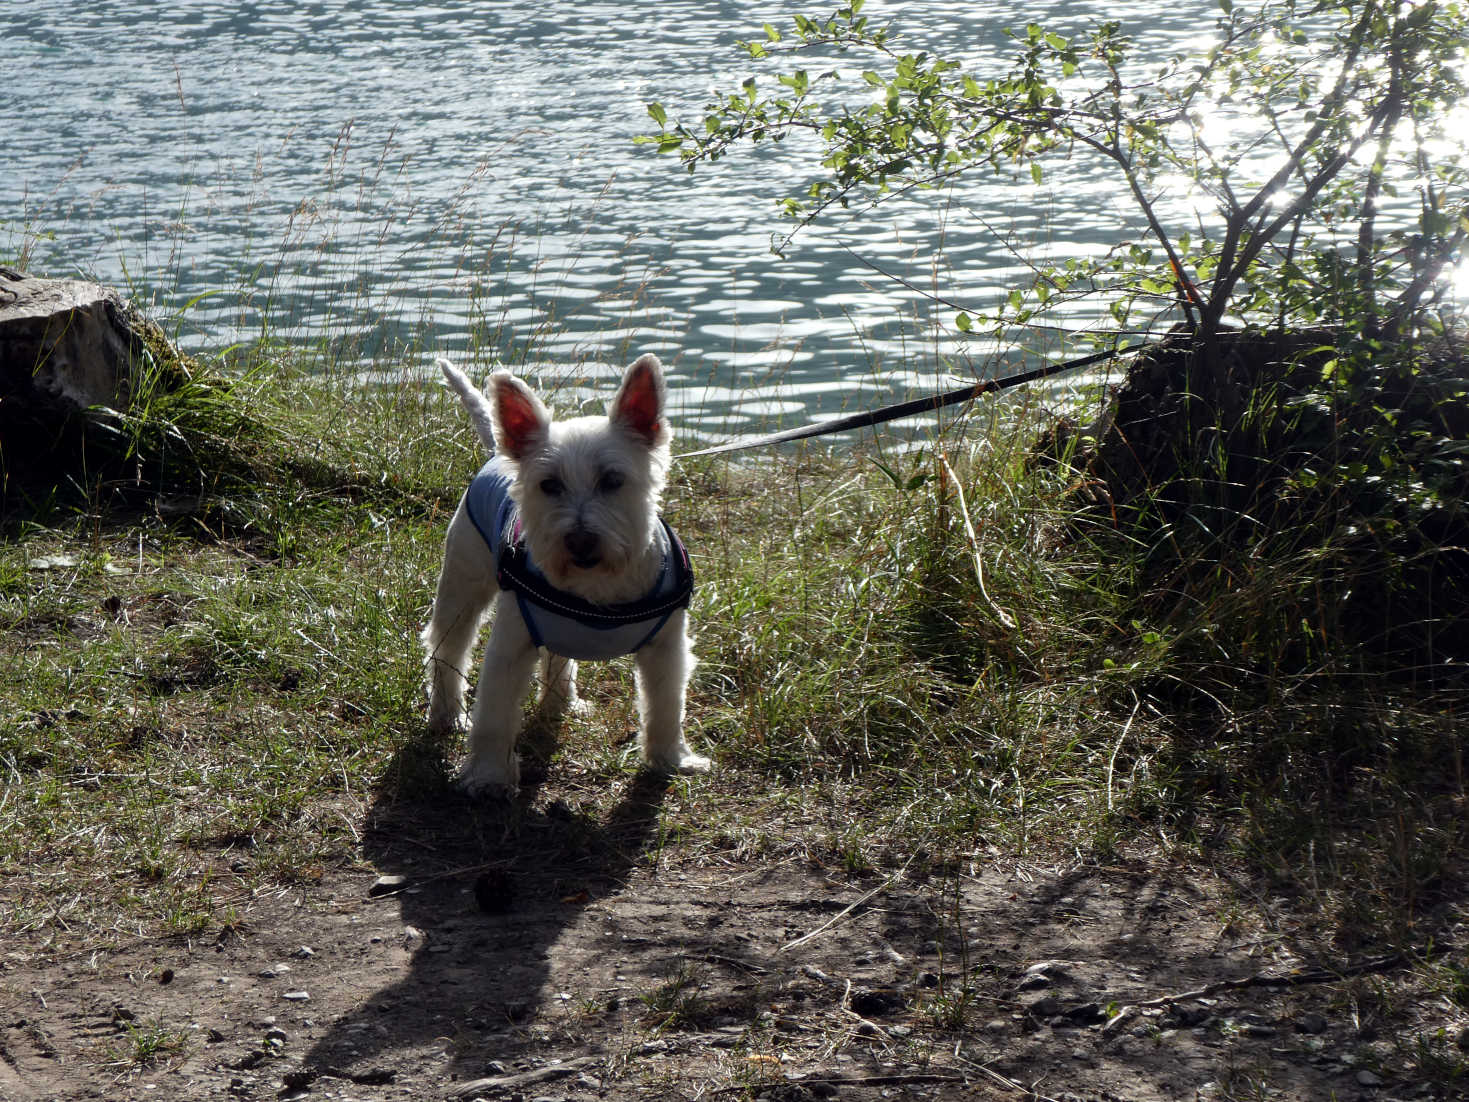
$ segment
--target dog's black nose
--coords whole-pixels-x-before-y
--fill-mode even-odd
[[[586,567],[594,565],[600,560],[600,537],[594,532],[586,529],[576,528],[567,533],[564,538],[564,546],[577,566]]]

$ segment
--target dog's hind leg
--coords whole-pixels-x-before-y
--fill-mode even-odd
[[[467,748],[469,754],[457,782],[470,794],[488,792],[512,796],[519,785],[519,761],[514,746],[522,724],[523,704],[535,671],[537,649],[516,606],[516,594],[503,590],[498,598],[494,622],[486,648],[476,690]]]
[[[538,708],[541,715],[551,719],[557,718],[568,713],[583,714],[589,707],[579,696],[576,682],[577,672],[577,662],[546,651],[542,655],[540,670],[541,687]]]
[[[462,726],[466,676],[471,653],[484,612],[497,588],[489,549],[469,518],[462,501],[450,524],[446,538],[445,553],[430,621],[420,637],[424,646],[429,705],[429,727],[437,735],[445,735]]]

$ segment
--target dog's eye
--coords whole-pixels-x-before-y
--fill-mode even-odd
[[[601,476],[598,486],[599,490],[604,493],[611,493],[616,491],[624,485],[624,476],[618,471],[606,471]]]
[[[539,487],[542,493],[549,497],[555,497],[561,495],[564,490],[564,485],[560,480],[554,477],[549,477],[544,479],[540,482]]]

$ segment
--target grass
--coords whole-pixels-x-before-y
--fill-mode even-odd
[[[1333,677],[1238,663],[1253,612],[1272,599],[1269,568],[1256,563],[1251,584],[1176,608],[1138,599],[1142,557],[1124,534],[1069,510],[1070,474],[1026,462],[1044,412],[1012,397],[913,452],[883,455],[811,453],[676,466],[666,510],[696,554],[699,669],[692,690],[693,738],[719,765],[665,809],[656,844],[758,857],[794,856],[860,876],[909,862],[946,876],[1005,855],[1058,854],[1092,862],[1139,854],[1228,866],[1259,894],[1288,899],[1303,938],[1328,958],[1384,943],[1422,953],[1460,908],[1467,797],[1458,693],[1375,676]],[[259,363],[235,383],[157,399],[135,427],[133,453],[175,471],[201,438],[236,457],[232,478],[198,486],[186,507],[164,508],[176,483],[156,478],[164,496],[34,498],[8,515],[0,554],[0,934],[55,951],[99,947],[131,937],[215,937],[235,926],[242,902],[265,885],[308,884],[357,859],[357,827],[371,796],[405,784],[445,787],[453,749],[424,744],[418,646],[445,522],[479,455],[443,389],[409,376],[379,387]],[[568,784],[591,787],[634,769],[624,745],[608,745],[607,731],[632,731],[630,669],[614,663],[587,669],[598,718],[570,723],[551,763]],[[648,997],[648,1014],[666,1028],[703,1019],[695,975],[680,973]],[[1397,1058],[1446,1083],[1463,1078],[1461,1054],[1432,1030],[1405,1041]],[[936,1029],[960,1030],[974,1013],[962,959],[927,1006]],[[1464,1019],[1464,974],[1444,958],[1423,955],[1415,983],[1439,990]]]

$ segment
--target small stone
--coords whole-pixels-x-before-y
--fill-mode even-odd
[[[400,875],[384,875],[378,877],[368,889],[368,896],[373,897],[386,895],[401,891],[406,887],[409,881],[407,876]]]
[[[1384,1082],[1382,1078],[1370,1070],[1363,1069],[1356,1072],[1356,1080],[1359,1085],[1366,1087],[1375,1087],[1382,1086]]]
[[[491,870],[478,875],[473,886],[473,893],[480,911],[489,914],[507,914],[512,908],[515,893],[513,880],[505,870]]]
[[[1054,982],[1068,980],[1070,976],[1066,962],[1058,960],[1044,960],[1031,965],[1024,972],[1018,984],[1018,989],[1024,991],[1048,986]]]
[[[865,1017],[881,1016],[895,1012],[905,1006],[905,1000],[899,992],[891,989],[870,989],[853,993],[850,998],[850,1008],[856,1013]]]
[[[308,946],[302,945],[295,950],[293,955],[299,959],[309,959],[315,955],[315,950]]]
[[[1035,1001],[1027,1007],[1029,1013],[1037,1017],[1052,1017],[1063,1014],[1065,1007],[1061,999],[1053,996],[1046,996]]]
[[[288,1038],[286,1031],[277,1026],[269,1029],[264,1035],[264,1039],[270,1043],[283,1044]]]
[[[303,990],[285,992],[282,997],[287,1000],[299,1002],[309,1001],[310,997],[309,993]]]
[[[1325,1032],[1329,1024],[1328,1020],[1324,1015],[1312,1012],[1301,1014],[1295,1021],[1295,1029],[1299,1032],[1312,1035],[1317,1035]]]

